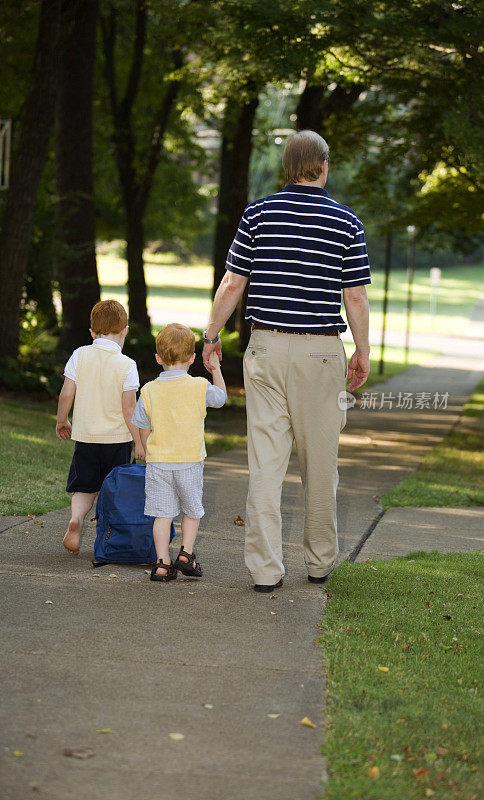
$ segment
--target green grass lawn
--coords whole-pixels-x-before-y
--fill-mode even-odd
[[[184,322],[194,328],[204,328],[210,311],[213,280],[213,267],[206,264],[183,264],[169,263],[161,256],[145,254],[145,274],[148,287],[148,306],[153,325],[153,331],[157,332],[163,323],[174,321]],[[127,301],[126,283],[127,279],[127,261],[114,255],[98,255],[97,259],[100,282],[102,286],[102,299],[114,298],[126,305]]]
[[[148,302],[155,329],[163,322],[172,321],[176,318],[194,327],[202,328],[207,320],[211,304],[211,292],[213,277],[213,267],[208,264],[177,264],[167,260],[167,256],[146,254],[146,278],[148,286]],[[468,327],[468,320],[476,301],[477,295],[484,282],[483,266],[457,266],[445,270],[437,293],[437,315],[430,314],[430,285],[429,272],[416,271],[413,294],[412,332],[420,333],[438,333],[453,335],[465,333]],[[127,265],[125,259],[109,254],[98,254],[97,259],[103,299],[113,296],[126,304]],[[406,270],[399,269],[392,272],[390,287],[390,299],[387,320],[388,330],[405,330]],[[371,313],[370,324],[372,328],[381,329],[381,309],[384,277],[381,271],[373,270],[372,285],[367,288],[370,300]]]
[[[477,387],[464,409],[461,421],[444,438],[441,443],[432,448],[416,470],[381,498],[383,508],[398,506],[461,506],[484,505],[484,380]]]
[[[0,514],[39,514],[65,507],[69,504],[69,496],[64,492],[74,444],[70,441],[60,442],[55,435],[56,405],[51,402],[39,402],[0,397],[0,473],[2,477],[0,489]]]
[[[438,800],[478,800],[482,795],[482,777],[478,773],[480,724],[484,710],[479,687],[483,680],[482,623],[482,553],[461,554],[417,553],[401,559],[341,565],[331,579],[320,638],[327,674],[326,740],[323,749],[330,773],[326,800],[422,800],[431,796]]]
[[[411,331],[417,333],[452,335],[471,334],[469,321],[479,293],[484,287],[484,270],[481,264],[474,266],[459,266],[443,270],[441,283],[436,291],[437,304],[435,314],[431,313],[430,302],[431,292],[429,272],[419,270],[415,275],[412,297]],[[406,326],[407,271],[400,269],[392,271],[390,281],[387,326],[389,330],[404,331]],[[371,311],[370,327],[380,329],[382,322],[382,314],[381,309],[383,297],[384,277],[382,271],[373,271],[372,284],[368,289]]]

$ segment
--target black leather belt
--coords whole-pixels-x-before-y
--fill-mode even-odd
[[[262,326],[257,324],[252,324],[252,330],[264,330],[272,332],[305,335],[308,333],[310,335],[336,336],[339,336],[339,330],[330,330],[322,332],[304,332],[292,330],[282,330],[274,329]]]

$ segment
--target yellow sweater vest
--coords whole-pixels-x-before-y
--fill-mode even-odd
[[[206,416],[206,403],[207,379],[200,377],[192,377],[188,375],[180,378],[155,380],[145,385],[141,391],[141,395],[146,412],[151,422],[151,432],[147,441],[146,463],[168,462],[175,463],[203,461],[206,456],[204,437],[204,420]]]
[[[117,350],[105,349],[89,345],[79,348],[76,373],[76,392],[74,404],[71,438],[75,441],[91,443],[115,443],[130,442],[132,438],[124,420],[122,409],[122,398],[123,386],[133,361]]]

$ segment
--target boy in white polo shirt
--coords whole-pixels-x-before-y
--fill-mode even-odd
[[[193,550],[200,519],[204,514],[202,502],[203,486],[203,466],[206,455],[204,436],[204,422],[207,407],[221,408],[225,403],[226,393],[218,356],[214,355],[211,385],[205,378],[188,376],[188,370],[195,358],[195,335],[186,325],[174,323],[166,326],[156,337],[156,360],[164,370],[157,379],[143,386],[131,423],[140,429],[141,442],[146,452],[145,514],[155,517],[153,532],[158,561],[151,571],[151,580],[163,582],[174,580],[179,569],[186,576],[201,577],[202,569]],[[175,562],[171,562],[169,547],[171,521],[182,511],[182,546]]]
[[[121,353],[128,328],[126,310],[116,299],[97,302],[91,311],[90,330],[94,344],[76,349],[67,362],[64,372],[65,380],[59,397],[56,430],[58,439],[73,439],[76,443],[67,483],[66,492],[73,492],[71,504],[71,518],[62,544],[71,554],[78,554],[80,537],[85,516],[91,508],[104,479],[113,468],[130,462],[133,440],[135,445],[135,457],[144,459],[144,453],[137,428],[131,424],[131,418],[136,402],[136,392],[139,387],[138,371],[134,361]],[[74,402],[72,427],[67,416]]]

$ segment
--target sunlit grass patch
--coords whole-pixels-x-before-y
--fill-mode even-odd
[[[55,435],[56,406],[52,401],[38,402],[18,399],[14,400],[1,397],[0,402],[0,514],[37,514],[65,507],[69,504],[69,496],[64,492],[74,444],[69,441],[60,442]]]
[[[477,388],[464,408],[462,417],[464,424],[457,426],[447,434],[442,441],[431,449],[416,470],[381,498],[381,503],[384,508],[396,506],[461,506],[484,505],[484,422],[465,426],[465,418],[484,418],[484,380]]]
[[[484,707],[477,687],[482,683],[482,605],[483,561],[480,553],[461,554],[417,553],[406,558],[357,564],[345,563],[338,568],[327,587],[329,598],[321,627],[321,640],[328,679],[327,732],[323,750],[329,770],[328,800],[419,800],[430,796],[440,800],[478,800],[481,782],[478,772],[480,721]]]

